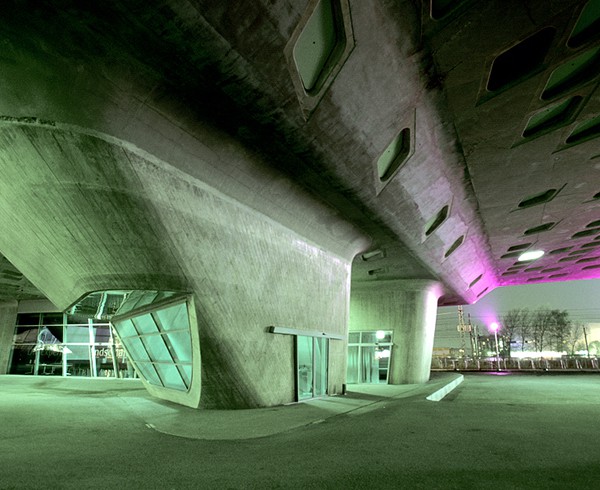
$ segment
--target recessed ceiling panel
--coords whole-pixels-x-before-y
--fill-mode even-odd
[[[527,78],[537,71],[542,65],[549,50],[556,31],[553,27],[548,27],[541,30],[515,45],[501,54],[494,60],[488,81],[487,88],[490,91],[497,91],[513,85]]]

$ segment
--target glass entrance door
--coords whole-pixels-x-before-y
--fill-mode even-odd
[[[302,336],[298,335],[296,339],[297,392],[297,399],[302,400],[325,395],[327,391],[328,370],[328,339],[309,336]]]
[[[349,336],[347,366],[347,384],[363,383],[384,384],[388,382],[390,354],[392,347],[392,331],[363,331],[361,332],[350,332]]]

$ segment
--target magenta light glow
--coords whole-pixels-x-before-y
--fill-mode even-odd
[[[490,325],[490,329],[495,332],[498,331],[499,327],[499,324],[496,322],[492,322]]]

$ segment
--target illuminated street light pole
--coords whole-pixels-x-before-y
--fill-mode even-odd
[[[495,339],[496,354],[497,370],[498,371],[500,370],[499,359],[498,335],[498,333],[499,326],[497,322],[493,322],[490,326],[494,333]]]

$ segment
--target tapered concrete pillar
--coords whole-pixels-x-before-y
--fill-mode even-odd
[[[389,384],[425,383],[429,378],[436,319],[438,298],[443,294],[441,284],[431,280],[391,280],[353,283],[350,304],[350,331],[363,330],[391,330],[393,334],[393,345],[390,362]]]
[[[0,302],[0,374],[7,374],[9,367],[8,365],[12,348],[12,342],[16,321],[18,301],[8,301],[6,302]]]

